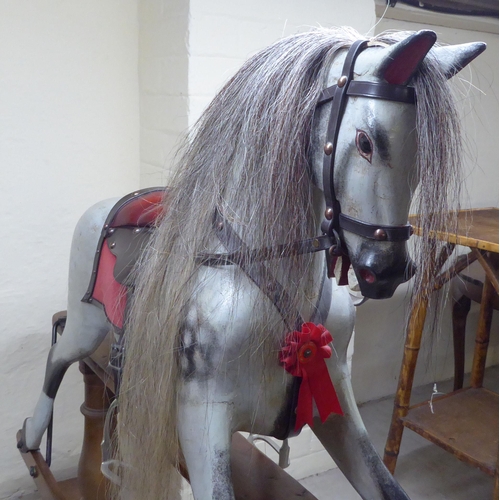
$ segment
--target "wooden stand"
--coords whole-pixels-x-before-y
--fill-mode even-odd
[[[104,422],[113,394],[87,364],[80,362],[80,370],[84,376],[85,394],[85,401],[81,407],[81,411],[85,418],[83,443],[78,470],[78,484],[83,499],[105,500],[106,492],[109,488],[108,481],[102,476],[100,468],[101,464],[101,442],[103,438]]]
[[[451,453],[461,460],[496,478],[494,498],[498,500],[498,395],[482,387],[489,339],[494,301],[498,299],[498,209],[473,211],[474,229],[469,228],[462,237],[454,235],[434,235],[439,239],[447,241],[452,245],[457,244],[469,246],[472,252],[437,280],[436,290],[474,260],[478,260],[485,270],[486,276],[481,303],[480,316],[477,330],[470,388],[456,390],[449,394],[433,400],[434,414],[425,403],[410,407],[410,399],[418,354],[420,347],[429,298],[422,299],[410,313],[405,346],[391,424],[384,453],[384,462],[390,471],[394,474],[404,428],[408,428]],[[444,262],[439,262],[434,270],[435,276]]]
[[[101,446],[105,416],[114,395],[114,385],[112,376],[107,370],[109,343],[105,341],[91,357],[80,362],[80,370],[84,377],[85,397],[81,410],[85,419],[84,436],[77,477],[66,481],[57,482],[40,452],[36,451],[21,454],[42,498],[46,500],[105,500],[108,483],[101,473]],[[231,457],[232,477],[236,500],[291,500],[295,498],[303,500],[318,500],[314,496],[276,464],[251,444],[240,433],[235,433],[232,440]],[[55,314],[53,320],[60,318],[62,313]]]

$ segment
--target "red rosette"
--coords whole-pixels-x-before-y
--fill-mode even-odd
[[[285,344],[281,350],[279,357],[280,363],[291,375],[302,378],[300,387],[296,415],[295,430],[299,430],[305,424],[313,425],[313,399],[316,404],[322,423],[332,413],[343,415],[341,407],[334,387],[329,375],[324,359],[331,357],[332,351],[328,344],[333,341],[331,334],[323,325],[317,325],[313,323],[304,323],[300,331],[295,331],[288,334],[285,339]]]

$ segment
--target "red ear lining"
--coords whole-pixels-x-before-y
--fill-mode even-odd
[[[437,39],[434,32],[428,31],[418,33],[401,43],[401,46],[394,49],[395,53],[388,56],[389,59],[383,67],[380,76],[391,84],[403,84],[407,83]]]

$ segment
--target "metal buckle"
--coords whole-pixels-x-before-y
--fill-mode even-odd
[[[331,229],[333,240],[334,238],[335,242],[328,250],[328,253],[333,257],[342,255],[342,243],[340,237],[338,233],[335,229]]]
[[[109,359],[108,366],[112,369],[121,374],[123,368],[123,364],[125,353],[125,348],[120,339],[120,343],[113,343],[111,347],[111,351]]]

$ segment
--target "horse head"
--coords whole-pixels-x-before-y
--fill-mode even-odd
[[[422,65],[437,65],[443,82],[458,72],[485,49],[485,44],[477,43],[435,48],[436,34],[431,31],[419,31],[392,45],[381,42],[360,42],[341,57],[336,57],[330,67],[326,80],[326,89],[320,97],[316,118],[318,125],[313,139],[315,176],[321,180],[326,202],[324,231],[340,239],[336,254],[341,246],[344,256],[350,259],[364,297],[381,299],[391,297],[399,284],[411,278],[414,272],[414,265],[409,257],[406,243],[412,232],[407,222],[410,203],[420,179],[418,159],[422,147],[434,147],[420,140],[421,120],[417,119],[419,102],[418,87],[415,83],[422,71]]]

